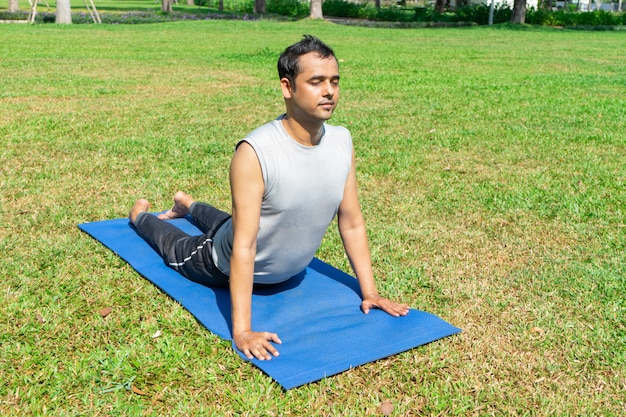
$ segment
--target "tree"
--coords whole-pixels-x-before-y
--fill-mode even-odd
[[[170,13],[173,11],[172,6],[172,4],[173,0],[161,0],[161,11],[164,13]]]
[[[439,13],[443,13],[445,9],[445,0],[436,0],[435,5],[435,9],[434,7],[435,12]]]
[[[56,7],[56,16],[55,23],[60,24],[71,24],[72,22],[71,9],[70,0],[57,0]]]
[[[322,6],[323,0],[311,0],[310,7],[310,18],[313,19],[323,19],[323,15]]]
[[[262,14],[266,12],[266,1],[264,0],[255,0],[254,3],[254,13],[257,14]]]
[[[19,10],[19,4],[18,0],[9,0],[8,5],[8,12],[12,13],[20,11]]]
[[[602,0],[596,0],[595,5],[595,10],[601,10],[602,6]]]
[[[514,3],[510,22],[514,24],[524,24],[526,15],[526,0],[514,0]]]

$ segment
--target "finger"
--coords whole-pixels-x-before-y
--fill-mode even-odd
[[[282,340],[280,339],[276,333],[272,333],[266,332],[266,340],[268,340],[278,344],[282,344]]]
[[[397,304],[390,302],[384,302],[386,303],[381,303],[382,307],[381,308],[387,313],[396,317],[399,316],[402,310],[401,309]]]
[[[397,307],[400,311],[408,313],[408,312],[410,308],[408,305],[404,304],[396,304]]]
[[[409,309],[407,305],[403,304],[399,304],[388,299],[382,299],[378,300],[374,305],[387,313],[395,317],[403,316],[408,314]]]
[[[252,356],[260,360],[269,360],[272,358],[272,354],[275,357],[279,356],[279,352],[272,344],[269,339],[273,340],[276,339],[278,343],[282,343],[276,334],[267,332],[263,332],[256,340],[250,342],[250,346],[248,350]]]
[[[362,312],[365,314],[369,314],[371,308],[370,303],[365,303],[364,301],[361,306]]]
[[[250,351],[254,358],[255,358],[262,361],[271,359],[271,356],[267,351],[261,344],[256,345],[250,349]]]
[[[277,356],[279,355],[278,350],[269,342],[281,343],[283,342],[279,339],[277,333],[272,333],[266,332],[262,335],[267,339],[263,341],[263,346],[265,350],[272,354],[272,355]]]
[[[373,299],[364,300],[362,304],[364,309],[368,312],[372,309],[380,309],[384,311],[388,308],[388,306],[385,302],[385,299],[380,298],[382,299],[378,299],[372,300]]]
[[[269,341],[265,343],[263,347],[267,356],[266,355],[266,359],[271,359],[271,358],[270,354],[275,357],[279,357],[279,352]]]
[[[398,317],[400,316],[400,312],[395,309],[391,308],[382,308],[382,310],[386,312],[388,314],[394,317]]]
[[[401,304],[395,304],[394,302],[392,309],[393,312],[399,316],[403,316],[407,315],[409,311],[409,307],[407,305]]]
[[[246,348],[240,351],[246,356],[247,359],[253,359],[254,357],[254,356],[249,349]]]
[[[385,300],[381,300],[380,304],[382,309],[387,312],[394,315],[398,315],[405,310],[403,308],[401,305],[386,299]]]
[[[262,344],[257,341],[249,341],[239,348],[242,353],[248,358],[246,359],[251,359],[256,358],[262,360],[267,356],[267,352],[263,353]]]

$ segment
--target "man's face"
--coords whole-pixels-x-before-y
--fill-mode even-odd
[[[320,57],[319,54],[313,52],[301,56],[299,60],[299,64],[301,71],[296,77],[294,83],[296,85],[290,86],[288,93],[290,96],[294,116],[325,121],[330,119],[339,99],[339,74],[338,63],[334,57],[324,58]]]

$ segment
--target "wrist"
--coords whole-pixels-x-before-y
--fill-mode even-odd
[[[365,293],[363,293],[363,299],[378,298],[381,296],[375,291],[371,292],[372,291]]]
[[[248,332],[252,331],[252,329],[250,328],[244,327],[246,328],[237,328],[233,327],[232,333],[234,337],[242,335]]]

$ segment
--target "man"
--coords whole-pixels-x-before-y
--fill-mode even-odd
[[[313,36],[305,35],[303,40],[287,48],[279,57],[278,68],[281,87],[286,107],[285,114],[253,131],[237,145],[230,167],[230,182],[232,198],[232,216],[204,203],[197,202],[189,195],[182,192],[175,193],[173,208],[156,217],[148,213],[149,203],[142,199],[137,201],[130,212],[130,219],[140,235],[154,247],[172,267],[188,278],[206,285],[229,285],[231,297],[232,334],[236,347],[249,358],[268,360],[279,354],[273,343],[282,344],[278,334],[265,331],[256,331],[251,328],[251,300],[254,283],[272,284],[284,281],[302,271],[312,259],[328,226],[336,214],[339,229],[346,253],[359,283],[363,299],[361,307],[366,315],[371,308],[379,308],[394,316],[408,315],[409,307],[379,296],[374,280],[364,221],[357,194],[354,153],[349,132],[344,128],[325,124],[332,115],[339,98],[339,70],[333,50]],[[196,237],[188,236],[163,220],[181,217],[190,214],[204,235]]]

